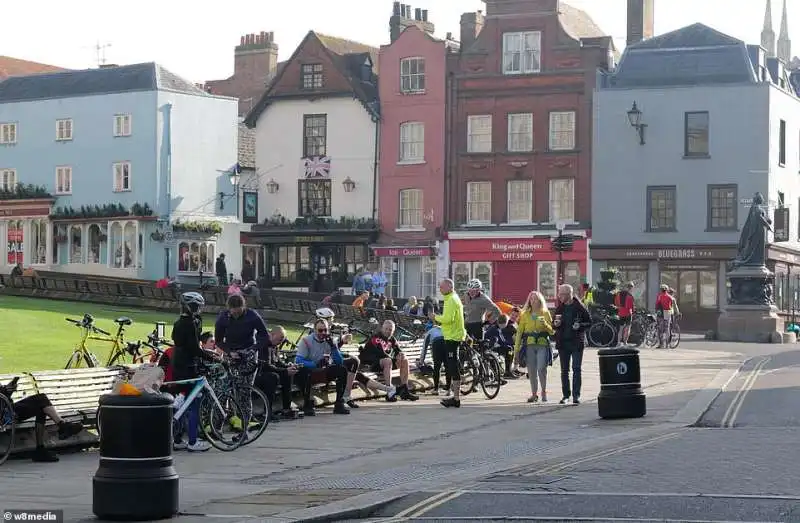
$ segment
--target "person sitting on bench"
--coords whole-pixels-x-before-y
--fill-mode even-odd
[[[292,379],[298,372],[296,365],[291,364],[287,365],[280,361],[276,353],[278,349],[286,338],[286,330],[281,326],[276,326],[270,330],[268,343],[259,352],[259,369],[255,383],[268,397],[272,406],[273,420],[285,419],[283,420],[295,419],[299,412],[292,407]],[[278,390],[280,390],[282,405],[282,410],[276,410],[275,403]]]
[[[45,427],[46,419],[49,418],[58,425],[58,438],[64,440],[78,434],[83,428],[81,423],[73,422],[68,422],[61,418],[49,399],[45,394],[34,394],[13,403],[14,414],[17,423],[33,418],[35,419],[35,435],[36,447],[32,455],[32,460],[36,462],[56,462],[60,460],[55,453],[45,448]],[[9,383],[0,387],[0,393],[10,399],[12,394],[17,390],[18,377]]]
[[[360,358],[365,365],[370,365],[372,371],[382,375],[384,384],[392,385],[392,368],[400,368],[400,385],[397,389],[397,396],[406,401],[417,401],[418,397],[411,392],[408,387],[409,373],[409,362],[400,348],[394,335],[395,329],[395,323],[389,319],[382,323],[381,331],[369,338],[360,353]],[[387,397],[387,401],[396,401],[396,396]]]

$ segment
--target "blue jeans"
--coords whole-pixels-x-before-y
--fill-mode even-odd
[[[580,397],[582,381],[581,370],[584,350],[573,345],[565,344],[561,344],[558,348],[558,354],[561,370],[562,398],[570,398],[577,399]],[[572,385],[570,388],[570,379],[569,375],[570,367],[570,362],[572,370]]]

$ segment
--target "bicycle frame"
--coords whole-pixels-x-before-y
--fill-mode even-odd
[[[220,413],[224,415],[225,411],[205,376],[202,377],[184,380],[173,381],[164,383],[165,385],[182,384],[187,384],[194,383],[195,385],[181,406],[173,415],[173,419],[177,421],[181,418],[191,404],[199,395],[204,389],[208,391],[209,395],[214,402]]]

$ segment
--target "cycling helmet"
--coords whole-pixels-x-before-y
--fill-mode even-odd
[[[315,314],[318,319],[332,320],[334,318],[335,314],[333,310],[327,307],[324,307],[316,309]]]
[[[191,313],[196,314],[200,312],[205,303],[204,297],[198,292],[191,291],[181,294],[180,301],[182,308]]]
[[[472,279],[468,281],[467,285],[467,289],[470,290],[483,290],[483,286],[482,282],[478,279]]]

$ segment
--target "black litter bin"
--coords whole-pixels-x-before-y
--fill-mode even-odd
[[[99,418],[100,442],[100,463],[93,479],[93,512],[99,519],[112,520],[143,521],[169,518],[177,515],[179,508],[179,477],[173,465],[172,450],[172,428],[173,400],[171,396],[146,394],[139,396],[106,395],[100,398]]]
[[[598,396],[598,412],[600,417],[604,419],[633,418],[643,417],[646,413],[646,396],[641,387],[641,378],[639,354],[639,350],[634,348],[609,348],[598,350],[601,391]]]

